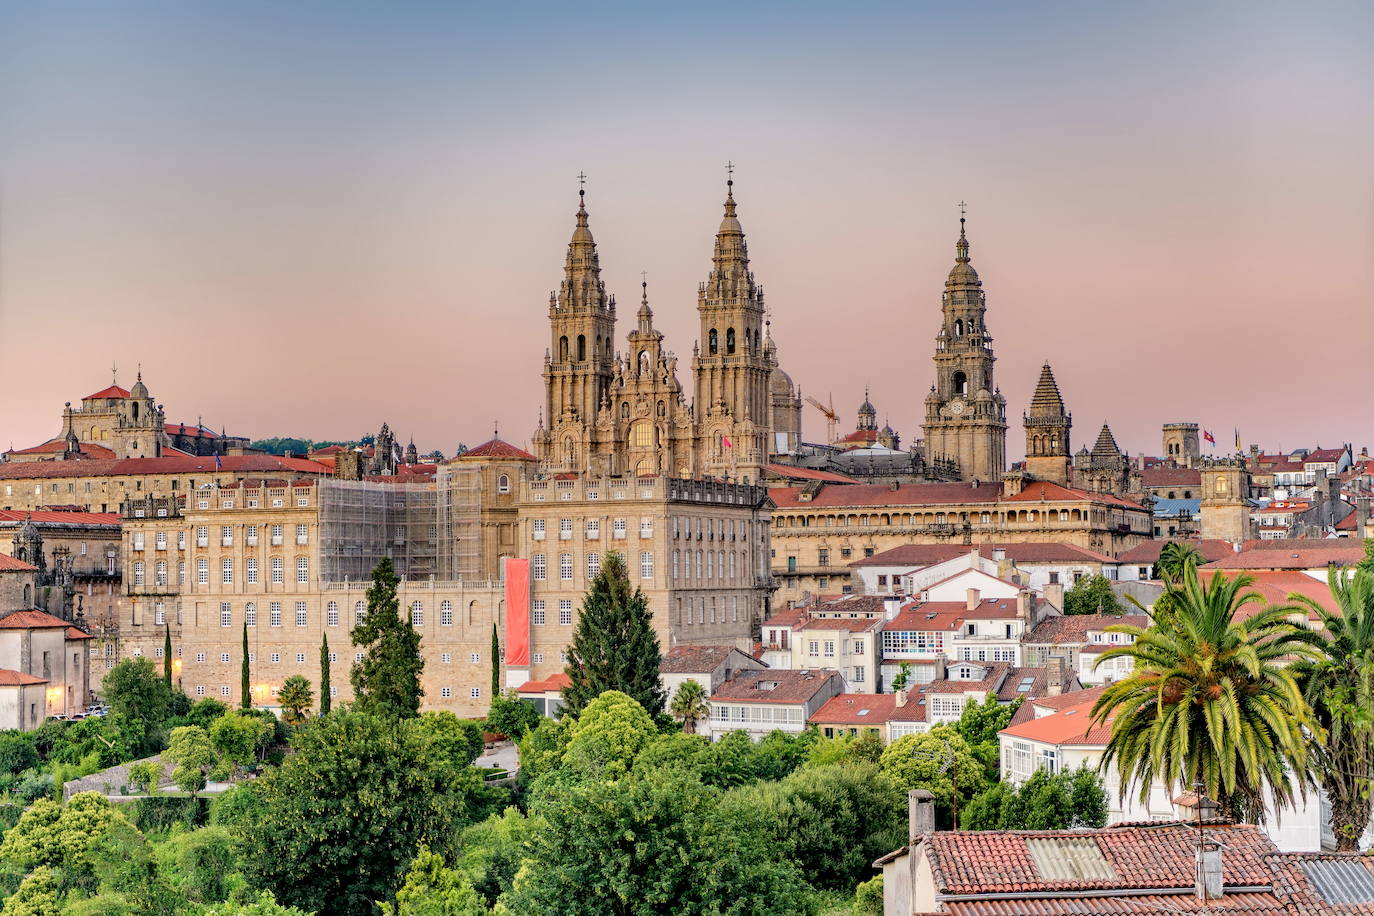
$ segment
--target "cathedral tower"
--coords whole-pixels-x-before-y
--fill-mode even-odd
[[[664,347],[664,335],[655,328],[645,281],[635,329],[627,335],[627,350],[623,359],[617,359],[612,390],[616,400],[610,420],[615,430],[614,439],[620,446],[612,463],[614,472],[646,476],[662,475],[690,478],[694,440],[692,418],[677,377],[677,357]]]
[[[926,399],[925,448],[927,459],[951,459],[957,462],[961,480],[1000,481],[1005,469],[1005,401],[993,380],[994,357],[984,322],[986,304],[980,278],[971,264],[963,216],[956,248],[956,262],[947,279],[942,299],[942,325],[936,340],[935,364],[936,382]]]
[[[1045,362],[1028,411],[1024,415],[1026,439],[1026,471],[1036,478],[1065,485],[1069,482],[1071,415],[1066,409],[1050,366]]]
[[[596,447],[594,437],[597,412],[606,402],[613,373],[613,343],[615,319],[615,299],[607,295],[600,274],[599,261],[585,206],[585,191],[580,189],[575,228],[566,255],[563,281],[558,292],[550,295],[548,311],[552,342],[545,358],[544,372],[546,395],[544,417],[532,443],[545,470],[575,470],[585,467]]]
[[[747,246],[736,212],[731,180],[727,182],[725,212],[716,237],[710,275],[699,287],[700,338],[693,361],[695,381],[694,411],[698,436],[698,473],[703,476],[759,481],[773,444],[769,426],[772,402],[769,380],[776,361],[763,340],[765,312],[762,286],[757,286],[749,269]]]

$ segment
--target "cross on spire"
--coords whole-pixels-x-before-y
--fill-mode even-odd
[[[967,205],[962,199],[958,204],[960,210],[961,216],[961,220],[965,217],[966,213]]]
[[[732,182],[733,172],[734,167],[733,162],[728,160],[727,163],[727,180]]]
[[[585,192],[585,181],[587,177],[584,171],[580,171],[577,177],[579,181],[579,193],[581,194]]]
[[[113,362],[111,367],[112,373],[112,384],[117,384],[117,363]]]

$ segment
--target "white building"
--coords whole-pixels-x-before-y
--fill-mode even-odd
[[[742,672],[717,687],[711,699],[711,715],[702,732],[714,741],[732,731],[744,731],[756,740],[775,730],[796,734],[803,732],[810,717],[830,698],[843,692],[843,681],[838,672],[821,670],[798,670],[792,671],[759,670]]]

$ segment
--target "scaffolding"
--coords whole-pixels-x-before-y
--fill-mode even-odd
[[[482,569],[481,514],[483,481],[481,468],[477,466],[443,465],[436,478],[437,525],[439,534],[438,570],[440,578],[448,580],[462,579],[476,581],[493,577],[493,571]]]
[[[397,575],[406,579],[434,579],[439,573],[439,528],[436,507],[436,489],[433,483],[350,481],[326,479],[319,482],[321,577],[326,584],[367,580],[382,557],[391,557]]]

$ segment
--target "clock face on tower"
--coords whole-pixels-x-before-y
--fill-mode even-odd
[[[961,416],[966,409],[966,405],[964,401],[957,399],[950,403],[949,408],[950,412],[955,416]]]

